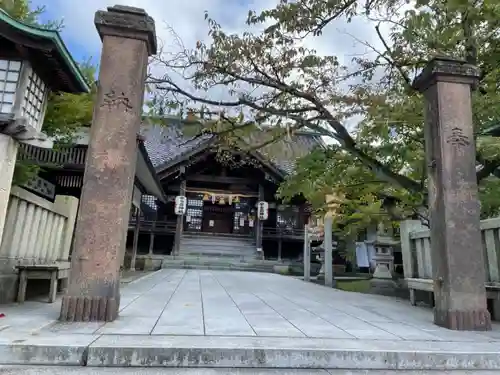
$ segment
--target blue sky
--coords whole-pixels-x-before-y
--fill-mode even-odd
[[[98,36],[93,23],[94,12],[100,9],[104,9],[108,6],[118,4],[137,6],[145,9],[156,21],[159,40],[166,41],[170,36],[166,26],[172,27],[182,38],[184,42],[194,42],[198,39],[206,37],[207,28],[204,19],[204,11],[206,10],[216,17],[218,21],[226,27],[237,31],[240,26],[244,28],[244,21],[249,9],[261,9],[273,4],[274,0],[144,0],[86,0],[82,1],[68,0],[31,0],[32,6],[44,6],[46,10],[41,19],[45,21],[63,19],[65,26],[62,32],[62,36],[68,48],[78,62],[91,58],[98,64],[100,52],[100,45]]]
[[[192,49],[198,40],[208,41],[207,24],[204,18],[204,12],[208,11],[211,17],[217,20],[228,33],[240,33],[246,30],[245,20],[250,9],[257,11],[274,7],[279,0],[32,0],[33,6],[45,6],[46,10],[42,17],[43,20],[64,20],[63,39],[76,61],[81,62],[91,57],[94,63],[99,64],[101,42],[93,22],[95,12],[117,4],[133,6],[145,9],[155,20],[158,41],[164,50],[173,53],[179,51],[179,46],[172,34],[173,29],[186,48]],[[354,55],[367,54],[367,49],[359,40],[365,41],[380,48],[380,43],[374,31],[374,25],[365,20],[355,18],[350,24],[340,20],[325,29],[321,37],[312,37],[304,43],[306,47],[315,49],[321,55],[336,55],[341,63],[348,64]],[[209,93],[211,99],[227,99],[229,94],[223,87]],[[180,85],[191,91],[188,82],[180,81]],[[156,72],[160,77],[163,72]]]
[[[91,57],[93,57],[94,62],[98,62],[99,52],[100,54],[99,48],[94,48],[85,42],[85,38],[79,38],[63,30],[62,35],[67,47],[77,61],[84,61]],[[64,14],[61,12],[61,8],[58,7],[58,0],[31,0],[33,6],[45,6],[46,10],[41,18],[42,21],[57,20],[64,18]]]
[[[171,49],[172,35],[169,27],[173,28],[183,41],[186,46],[191,47],[200,39],[207,40],[207,27],[204,18],[204,11],[208,11],[227,31],[239,32],[244,30],[246,17],[250,9],[258,10],[273,7],[277,0],[82,0],[32,0],[33,6],[45,6],[46,10],[42,17],[43,20],[64,20],[65,27],[62,32],[62,36],[68,48],[78,62],[92,57],[94,62],[98,63],[101,44],[93,23],[93,19],[95,11],[117,4],[129,5],[144,8],[155,19],[159,41],[165,44],[166,48]],[[361,21],[354,20],[351,24],[339,23],[333,25],[319,38],[309,41],[308,46],[317,49],[319,53],[339,55],[340,59],[349,60],[353,54],[360,53],[359,44],[346,34],[352,34],[361,39],[370,38],[374,33],[369,31],[370,26]]]

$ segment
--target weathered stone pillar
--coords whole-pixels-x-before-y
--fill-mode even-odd
[[[473,134],[471,95],[471,90],[477,83],[479,72],[477,68],[464,62],[446,58],[434,58],[414,82],[415,87],[424,94],[426,101],[426,116],[425,135],[428,170],[429,210],[430,214],[432,261],[435,299],[434,320],[435,324],[456,330],[491,330],[490,314],[487,309],[485,285],[485,269],[480,230],[480,211],[475,166],[475,146]]]
[[[75,245],[72,261],[71,276],[67,294],[63,298],[60,319],[64,321],[86,321],[90,320],[111,321],[117,317],[120,303],[119,284],[119,267],[126,239],[135,171],[138,134],[143,104],[146,72],[149,55],[156,53],[156,41],[154,20],[141,9],[117,5],[95,13],[95,24],[103,42],[97,98],[95,104],[79,212],[75,235]]]
[[[304,281],[310,281],[311,259],[310,238],[309,228],[310,228],[308,224],[306,224],[304,228],[304,244],[303,251],[304,273]]]
[[[324,256],[325,278],[325,285],[330,287],[334,287],[333,262],[333,238],[332,234],[333,228],[333,217],[331,213],[327,213],[325,217],[324,226]]]

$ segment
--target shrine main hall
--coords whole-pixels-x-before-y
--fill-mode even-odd
[[[143,194],[140,205],[132,208],[127,241],[126,266],[130,266],[131,259],[136,252],[135,268],[158,268],[169,263],[176,265],[182,259],[202,258],[207,260],[222,259],[240,262],[258,260],[278,261],[300,258],[303,251],[304,226],[310,215],[310,206],[300,194],[285,204],[276,198],[279,185],[293,170],[296,160],[310,153],[314,148],[324,146],[318,134],[310,132],[297,132],[267,146],[256,148],[256,146],[264,144],[270,135],[266,130],[251,132],[245,139],[241,139],[237,145],[214,133],[200,135],[201,121],[173,118],[164,119],[162,124],[152,121],[142,125],[141,132],[146,150],[164,197]],[[186,209],[184,215],[175,215],[175,200],[177,196],[186,196]],[[267,220],[259,220],[256,203],[260,201],[266,201],[268,208]]]

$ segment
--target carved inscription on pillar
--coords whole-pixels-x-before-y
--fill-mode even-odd
[[[470,141],[468,137],[464,134],[462,129],[458,127],[454,127],[451,131],[451,134],[446,138],[446,142],[451,145],[458,149],[469,146],[470,145]]]
[[[133,110],[133,106],[131,104],[129,99],[124,92],[117,93],[115,90],[111,90],[104,94],[104,98],[101,107],[106,107],[110,110],[121,107],[123,109],[127,112]]]

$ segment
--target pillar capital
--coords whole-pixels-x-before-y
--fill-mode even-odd
[[[480,70],[475,66],[470,64],[463,60],[442,56],[437,56],[430,60],[419,76],[417,76],[413,83],[413,88],[417,89],[418,91],[423,92],[438,82],[446,82],[464,84],[470,84],[474,90],[476,88],[480,75]]]
[[[113,36],[126,38],[143,40],[147,43],[149,56],[157,53],[157,44],[155,28],[155,23],[152,17],[149,16],[144,9],[120,5],[116,5],[107,8],[107,11],[97,11],[95,15],[94,22],[99,34],[102,40],[106,36]]]

